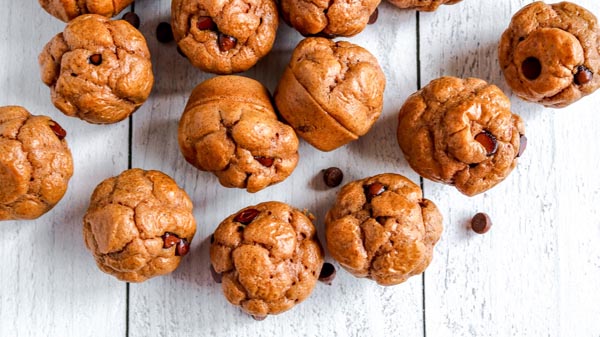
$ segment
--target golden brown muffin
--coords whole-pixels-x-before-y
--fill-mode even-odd
[[[326,215],[326,236],[328,249],[332,256],[347,270],[357,277],[365,277],[373,280],[382,285],[394,285],[406,281],[409,277],[422,273],[428,266],[432,258],[434,246],[440,238],[442,231],[442,216],[433,202],[423,198],[421,189],[402,175],[388,173],[352,182],[344,186],[338,194],[335,204]]]
[[[383,108],[383,93],[385,86],[385,77],[375,57],[362,47],[343,41],[336,42],[323,38],[313,37],[304,39],[295,49],[275,92],[275,103],[281,115],[296,131],[304,139],[319,150],[330,151],[358,138],[367,133],[378,118]]]
[[[60,125],[46,116],[33,116],[25,109],[19,106],[0,107],[0,221],[5,220],[36,219],[54,207],[63,197],[67,189],[69,180],[73,173],[73,165],[71,153],[65,140],[66,132]]]
[[[150,56],[144,37],[140,32],[124,20],[112,21],[100,15],[87,14],[70,21],[63,32],[55,36],[45,47],[39,57],[42,81],[51,88],[51,98],[54,105],[66,115],[80,118],[91,123],[104,124],[117,122],[126,118],[141,106],[149,96],[154,81]]]
[[[182,257],[188,253],[191,242],[196,230],[196,223],[192,213],[192,203],[185,191],[179,188],[173,179],[161,172],[131,169],[123,172],[118,176],[106,179],[98,185],[92,194],[89,207],[83,219],[83,232],[86,246],[92,253],[99,268],[103,271],[116,277],[121,280],[131,282],[142,282],[149,278],[170,273],[178,267]]]
[[[285,180],[297,166],[299,141],[293,129],[279,121],[271,104],[268,90],[258,82],[249,78],[231,75],[216,77],[203,82],[193,90],[180,121],[178,134],[180,149],[186,160],[200,170],[213,172],[224,187],[246,188],[248,192],[256,192],[268,186]]]
[[[399,8],[406,9],[415,9],[419,11],[434,11],[441,5],[450,5],[458,3],[463,0],[388,0],[388,2]]]
[[[379,4],[381,0],[366,0],[358,2],[337,0],[325,1],[285,0],[281,0],[280,3],[281,12],[283,19],[303,35],[307,36],[314,35],[323,35],[328,37],[343,36],[349,37],[360,33],[366,26],[371,16]]]
[[[499,60],[507,83],[520,98],[549,107],[562,108],[593,92],[600,87],[600,30],[595,16],[585,9],[575,4],[567,2],[549,4],[539,1],[526,6],[514,15],[508,28],[503,34],[499,46]]]
[[[277,314],[288,310],[308,297],[314,288],[323,264],[323,252],[317,237],[316,229],[310,218],[300,211],[286,204],[279,202],[267,202],[248,207],[228,217],[218,226],[211,239],[210,253],[212,266],[216,272],[222,274],[222,288],[225,296],[230,303],[240,307],[244,311],[258,318],[271,314]]]
[[[474,78],[461,79],[452,77],[442,77],[431,82],[425,87],[409,97],[399,112],[399,123],[397,132],[398,142],[410,166],[423,177],[435,181],[453,185],[462,193],[471,196],[484,192],[504,180],[517,164],[517,158],[524,147],[526,141],[524,124],[519,116],[511,112],[509,100],[499,88],[482,80]]]
[[[114,16],[120,12],[126,7],[133,3],[135,0],[39,0],[40,5],[49,13],[55,17],[65,22],[67,22],[83,14],[96,14],[108,17]]]
[[[274,43],[279,20],[277,8],[274,0],[248,0],[228,1],[190,0],[172,0],[171,15],[173,34],[181,51],[194,66],[204,71],[219,74],[230,74],[245,71],[252,67],[264,56],[270,51]]]

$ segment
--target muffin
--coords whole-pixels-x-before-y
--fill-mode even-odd
[[[177,268],[183,256],[187,254],[196,229],[196,223],[192,213],[192,204],[186,192],[177,186],[176,182],[162,172],[131,169],[123,172],[116,177],[106,179],[97,186],[92,195],[89,206],[83,220],[83,233],[86,245],[93,255],[99,268],[106,273],[110,274],[121,280],[129,282],[142,282],[152,277],[169,273]]]
[[[0,107],[0,221],[9,220],[36,219],[50,210],[61,200],[67,189],[69,180],[73,173],[73,162],[70,150],[65,139],[66,131],[57,123],[48,117],[31,115],[27,110],[19,106]]]
[[[600,30],[595,16],[585,9],[575,4],[567,2],[549,4],[539,1],[526,6],[514,15],[508,28],[503,34],[499,46],[499,59],[506,81],[515,93],[524,100],[541,104],[547,107],[562,108],[595,91],[600,85]]]
[[[368,132],[380,115],[383,107],[383,92],[385,88],[385,77],[375,57],[362,47],[343,41],[335,42],[324,38],[310,37],[300,42],[293,52],[290,63],[285,70],[274,95],[275,103],[280,114],[295,130],[299,136],[321,151],[330,151],[357,139]]]
[[[511,112],[509,100],[499,88],[482,80],[474,78],[463,79],[451,77],[444,77],[431,81],[427,86],[410,96],[400,110],[397,139],[407,161],[416,172],[425,178],[454,186],[465,195],[472,196],[488,190],[504,180],[517,164],[517,159],[524,149],[526,142],[524,124],[519,116]]]
[[[68,23],[63,33],[56,35],[45,47],[39,57],[42,81],[51,88],[51,98],[54,105],[66,115],[80,118],[90,123],[103,124],[114,123],[125,119],[141,106],[149,96],[153,83],[153,76],[149,50],[142,34],[125,20],[112,21],[100,15],[88,14],[77,17]]]
[[[272,106],[267,89],[255,80],[244,77],[231,75],[216,77],[203,82],[193,90],[179,123],[178,137],[180,149],[186,160],[200,170],[212,172],[216,175],[223,186],[228,187],[244,188],[253,193],[284,180],[290,175],[297,165],[299,141],[292,128],[279,121]]]
[[[463,0],[388,0],[388,2],[399,8],[406,9],[415,9],[419,11],[434,11],[441,5],[450,5],[458,3]]]
[[[322,35],[327,37],[344,36],[349,37],[359,33],[366,27],[370,17],[376,9],[381,0],[367,0],[359,2],[352,2],[339,0],[310,2],[301,0],[281,0],[280,5],[282,18],[304,36],[317,35]]]
[[[246,71],[252,67],[264,56],[270,51],[274,43],[279,22],[277,8],[274,0],[242,0],[234,2],[222,2],[203,0],[173,0],[171,9],[173,34],[180,50],[195,67],[207,72],[219,74],[229,74]]]
[[[59,19],[65,22],[67,22],[83,14],[96,14],[108,17],[113,17],[135,1],[133,0],[54,0],[39,0],[40,5],[50,14]]]
[[[334,205],[328,212],[325,219],[327,246],[330,254],[348,271],[357,277],[372,279],[382,286],[395,285],[406,281],[409,277],[422,273],[428,266],[432,258],[434,246],[440,238],[442,231],[442,216],[433,202],[423,198],[421,188],[401,175],[387,173],[349,183],[340,190]]]
[[[255,318],[263,318],[270,314],[277,314],[288,310],[308,297],[314,288],[323,264],[323,252],[317,237],[316,229],[309,217],[302,212],[286,204],[279,202],[266,202],[253,206],[247,207],[231,215],[221,222],[211,238],[210,256],[212,267],[222,278],[222,289],[227,300]]]

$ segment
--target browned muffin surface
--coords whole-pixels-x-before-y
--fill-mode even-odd
[[[114,16],[120,12],[126,7],[133,3],[135,0],[39,0],[40,5],[49,13],[55,17],[65,22],[67,22],[81,15],[88,14],[96,14],[108,17]]]
[[[444,5],[450,5],[458,3],[463,0],[387,0],[392,4],[397,7],[404,9],[415,9],[421,11],[435,11],[439,6]]]

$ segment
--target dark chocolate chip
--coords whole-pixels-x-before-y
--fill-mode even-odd
[[[486,150],[487,152],[487,156],[489,156],[493,155],[497,152],[498,148],[498,143],[496,137],[488,131],[485,130],[475,136],[475,140],[481,144]]]
[[[197,21],[196,26],[199,30],[216,30],[216,25],[210,16],[201,16],[203,17],[199,17]]]
[[[246,209],[241,212],[234,217],[234,221],[239,222],[246,225],[252,222],[260,212],[258,210],[254,209]]]
[[[586,67],[582,65],[581,65],[577,67],[577,72],[574,76],[574,80],[575,84],[579,85],[583,85],[590,82],[593,78],[593,74],[591,70]]]
[[[385,186],[378,182],[376,182],[372,184],[365,187],[365,193],[369,201],[373,198],[381,194],[385,191]]]
[[[167,43],[172,42],[174,38],[171,26],[169,23],[165,22],[160,22],[162,23],[159,23],[156,29],[156,36],[158,41],[162,43]]]
[[[163,248],[169,248],[179,243],[181,240],[177,235],[167,232],[162,236],[163,242]]]
[[[122,17],[122,20],[124,20],[131,24],[131,25],[137,29],[139,29],[140,25],[140,19],[138,15],[136,13],[132,12],[127,12],[129,13],[125,13]]]
[[[490,217],[485,213],[478,213],[472,218],[471,223],[471,227],[473,231],[479,234],[483,234],[488,232],[491,228],[492,224]]]
[[[182,239],[177,243],[176,252],[175,256],[185,256],[189,251],[189,244],[187,240],[186,239]]]
[[[93,54],[88,58],[88,62],[96,66],[100,65],[102,62],[102,55],[100,54]]]
[[[254,158],[261,164],[266,167],[270,167],[272,166],[274,162],[274,158],[259,156],[255,156]]]
[[[340,185],[343,179],[343,173],[339,168],[335,167],[330,167],[323,171],[323,177],[325,184],[329,187],[336,187]]]
[[[320,281],[328,285],[331,285],[336,275],[336,270],[332,263],[324,263],[318,278],[319,280]]]
[[[369,18],[368,23],[369,25],[373,24],[377,21],[378,17],[378,8],[376,8],[374,12],[373,12]]]
[[[219,33],[218,38],[218,44],[219,48],[222,52],[226,52],[230,50],[235,47],[237,43],[237,39],[234,37],[221,33]]]
[[[517,156],[517,157],[521,157],[527,146],[527,137],[524,135],[520,135],[520,141],[519,150]]]
[[[540,75],[542,70],[542,66],[540,62],[537,58],[533,57],[528,57],[530,58],[525,59],[522,64],[521,67],[522,72],[525,77],[530,80],[534,80],[538,78]]]
[[[67,133],[59,124],[52,120],[51,120],[48,125],[54,133],[58,138],[59,140],[63,140],[66,137]]]
[[[211,263],[210,268],[211,273],[213,280],[217,283],[222,283],[222,275],[215,270],[212,264]]]

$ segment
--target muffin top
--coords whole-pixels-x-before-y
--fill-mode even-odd
[[[387,0],[392,4],[397,7],[405,9],[415,9],[419,11],[435,11],[440,6],[444,4],[449,5],[455,4],[463,0]]]
[[[107,17],[111,17],[119,13],[126,7],[135,1],[133,0],[39,0],[40,5],[49,13],[55,17],[65,22],[67,22],[83,14],[98,14]]]

